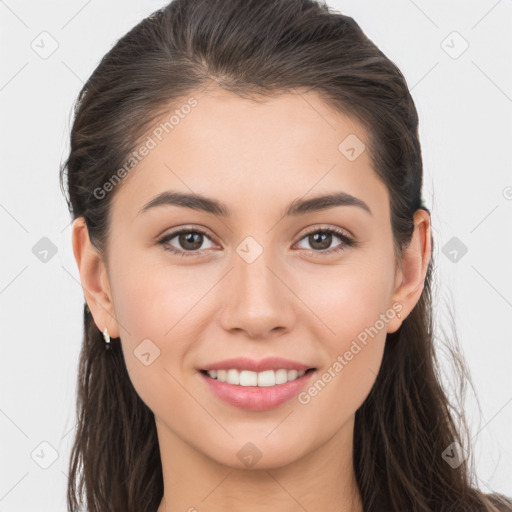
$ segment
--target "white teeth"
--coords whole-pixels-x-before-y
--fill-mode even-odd
[[[304,375],[306,370],[289,370],[283,369],[275,370],[268,370],[260,372],[256,372],[245,370],[240,371],[235,369],[229,369],[227,370],[213,370],[207,371],[208,376],[214,379],[234,385],[268,387],[292,381]]]
[[[267,387],[274,386],[276,383],[276,378],[275,371],[273,370],[269,370],[261,372],[260,372],[256,375],[258,375],[258,386],[263,387]]]
[[[288,371],[285,369],[280,369],[275,372],[275,383],[278,384],[282,384],[287,382],[288,380]]]
[[[226,382],[230,383],[231,384],[239,385],[240,383],[240,373],[235,369],[228,369],[227,372]]]
[[[258,374],[255,372],[245,370],[240,372],[239,382],[234,382],[227,380],[228,384],[239,384],[243,386],[258,386]],[[232,370],[237,373],[238,373],[238,370]]]

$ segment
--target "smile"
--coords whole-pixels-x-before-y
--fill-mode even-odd
[[[198,372],[209,391],[220,400],[232,406],[250,411],[263,411],[273,409],[297,396],[311,381],[316,372],[315,367],[307,370],[267,370],[260,372],[233,369],[225,370],[220,369],[214,370],[202,370]]]
[[[271,387],[293,381],[301,377],[307,372],[315,370],[312,367],[311,369],[298,371],[293,369],[289,370],[285,369],[269,370],[257,372],[246,370],[229,369],[227,370],[211,370],[209,371],[203,370],[210,378],[233,385],[248,387],[248,386],[267,387]]]

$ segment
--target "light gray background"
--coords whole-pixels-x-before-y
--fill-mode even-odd
[[[65,486],[74,416],[76,366],[82,337],[82,312],[83,296],[71,246],[70,220],[58,183],[58,167],[67,155],[72,106],[80,87],[115,41],[145,16],[164,5],[166,1],[75,1],[49,2],[0,0],[0,173],[0,231],[2,235],[0,275],[0,323],[1,327],[0,388],[0,512],[65,511]],[[432,212],[437,268],[437,321],[450,332],[448,308],[454,308],[457,330],[482,409],[481,417],[470,388],[466,404],[472,434],[479,486],[512,495],[512,371],[512,177],[510,149],[512,140],[512,0],[450,1],[435,0],[353,1],[331,1],[327,4],[355,19],[385,54],[399,66],[407,80],[418,109],[425,170],[425,200]],[[57,253],[41,262],[32,249],[45,236],[56,246]],[[51,56],[37,54],[52,49],[52,37],[59,46]],[[447,380],[451,370],[444,361]],[[468,248],[463,256],[460,243]]]

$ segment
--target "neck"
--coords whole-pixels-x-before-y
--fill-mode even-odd
[[[309,510],[321,510],[325,512],[363,512],[362,503],[353,468],[352,456],[353,416],[331,439],[299,459],[278,467],[264,467],[262,459],[257,465],[259,469],[240,469],[220,464],[200,453],[157,422],[164,481],[164,494],[158,512],[169,512],[182,511],[195,512],[207,508],[209,512],[258,512],[262,510],[277,510],[284,512],[295,512]]]

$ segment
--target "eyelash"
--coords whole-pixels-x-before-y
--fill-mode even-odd
[[[324,250],[309,250],[307,251],[315,257],[336,254],[348,248],[355,247],[359,244],[355,240],[348,236],[342,231],[336,228],[318,228],[304,234],[299,240],[299,242],[308,236],[315,233],[330,234],[334,234],[342,240],[342,243],[336,248]],[[165,250],[169,251],[178,256],[196,256],[202,251],[182,251],[168,245],[168,241],[184,233],[195,233],[203,235],[212,240],[212,237],[208,233],[201,229],[197,228],[183,228],[166,235],[158,240],[158,244],[162,245]]]

